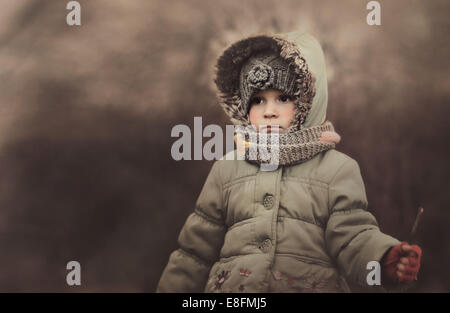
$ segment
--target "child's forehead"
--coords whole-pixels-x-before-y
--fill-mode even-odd
[[[260,90],[256,92],[255,92],[253,96],[264,96],[273,94],[276,95],[281,94],[284,92],[282,91],[277,89],[269,88],[270,89]]]

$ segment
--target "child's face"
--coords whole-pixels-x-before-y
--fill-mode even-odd
[[[282,133],[289,127],[295,115],[295,105],[292,97],[276,89],[267,89],[255,93],[249,102],[250,107],[249,118],[251,124],[256,127],[257,131],[263,130],[263,126],[279,125],[279,132]],[[272,127],[267,127],[267,132],[270,132]]]

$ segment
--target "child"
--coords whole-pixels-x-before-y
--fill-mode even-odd
[[[238,159],[235,150],[214,163],[196,203],[194,212],[189,216],[178,237],[179,249],[173,252],[158,284],[157,292],[348,292],[347,279],[367,286],[368,262],[379,261],[381,266],[381,284],[387,287],[414,280],[420,267],[421,249],[416,245],[411,246],[381,232],[373,215],[367,211],[368,204],[358,163],[348,156],[334,149],[340,138],[329,121],[325,121],[328,96],[324,57],[319,43],[309,34],[292,32],[285,34],[260,34],[238,41],[225,50],[217,61],[215,81],[221,105],[235,125],[252,126],[261,131],[263,126],[267,132],[279,131],[279,166],[271,171],[263,171],[260,166],[265,161],[258,155],[250,159],[248,146],[262,144],[256,139],[247,137],[245,160]]]

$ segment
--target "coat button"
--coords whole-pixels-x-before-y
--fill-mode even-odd
[[[261,244],[260,242],[259,249],[265,253],[269,252],[271,248],[272,244],[272,241],[269,239],[265,239]]]
[[[263,204],[266,209],[269,209],[273,207],[275,200],[274,201],[274,196],[270,194],[266,194],[263,199]]]

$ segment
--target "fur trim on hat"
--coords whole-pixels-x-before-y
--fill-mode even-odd
[[[296,44],[287,40],[285,36],[281,34],[270,34],[264,33],[251,36],[238,41],[226,48],[219,58],[215,67],[215,76],[214,81],[218,87],[217,95],[219,103],[234,124],[246,126],[250,124],[248,115],[246,111],[243,107],[239,89],[240,70],[245,61],[252,55],[257,52],[265,50],[269,50],[278,54],[290,64],[294,65],[294,69],[296,74],[296,90],[293,95],[296,108],[296,114],[292,124],[287,131],[294,131],[301,128],[301,124],[305,121],[307,114],[310,110],[315,93],[314,83],[315,79],[313,74],[309,69],[304,57]]]

